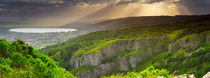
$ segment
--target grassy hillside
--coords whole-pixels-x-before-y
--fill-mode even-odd
[[[63,68],[58,66],[58,63],[51,59],[47,56],[40,53],[32,47],[30,46],[29,46],[22,41],[21,40],[15,41],[11,43],[7,41],[4,39],[0,39],[0,77],[3,78],[61,78],[59,77],[68,78],[75,78],[71,73],[67,71]]]
[[[101,30],[110,29],[122,29],[134,27],[149,26],[163,24],[168,24],[178,22],[190,21],[197,20],[205,18],[209,18],[210,16],[210,15],[192,15],[186,16],[188,15],[184,16],[185,15],[181,16],[150,16],[138,17],[134,17],[122,18],[109,20],[100,22],[92,25],[94,28],[103,29]]]
[[[131,71],[141,71],[152,65],[153,66],[160,69],[165,68],[171,73],[180,74],[184,74],[188,73],[190,74],[194,74],[198,77],[202,76],[209,71],[210,65],[209,52],[209,42],[208,40],[210,31],[210,22],[209,24],[210,19],[201,19],[194,21],[183,22],[179,22],[168,24],[157,25],[151,26],[147,26],[115,30],[99,31],[78,37],[70,40],[66,42],[50,46],[49,46],[41,51],[48,55],[52,58],[61,63],[61,65],[67,69],[73,69],[78,71],[73,73],[78,73],[82,72],[86,70],[92,70],[97,69],[96,65],[92,65],[84,67],[85,66],[80,66],[75,68],[72,64],[69,64],[69,60],[74,59],[80,60],[89,55],[99,52],[101,52],[103,56],[102,60],[100,60],[100,64],[116,63],[118,58],[122,58],[127,62],[132,56],[136,56],[139,58],[144,59],[133,68],[128,64],[129,69],[123,70],[118,69],[114,69],[103,75],[109,75],[119,73],[123,73]],[[113,56],[109,57],[103,54],[102,49],[114,44],[119,43],[118,48],[125,43],[123,41],[129,40],[148,39],[155,39],[155,38],[164,40],[156,42],[142,48],[134,49],[129,49],[119,52]]]
[[[125,75],[123,75],[123,76],[119,74],[110,76],[105,76],[101,78],[153,78],[162,77],[171,78],[175,76],[169,74],[169,71],[168,71],[164,69],[158,70],[160,69],[156,69],[152,66],[151,66],[147,68],[141,72],[129,72]]]
[[[95,21],[87,23],[73,23],[62,26],[63,27],[75,28],[81,30],[85,30],[93,32],[94,31],[116,29],[122,29],[135,27],[148,26],[163,24],[168,24],[178,22],[190,21],[197,20],[205,18],[210,18],[210,15],[182,15],[178,16],[148,16],[134,17],[130,17],[114,19],[107,20]]]

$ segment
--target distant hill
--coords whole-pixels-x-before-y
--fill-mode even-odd
[[[40,51],[44,53],[55,60],[62,64],[64,68],[71,70],[72,73],[81,78],[97,78],[101,76],[108,76],[117,74],[118,75],[128,73],[132,71],[138,71],[140,72],[150,66],[154,66],[156,68],[161,69],[163,68],[168,70],[172,74],[178,75],[185,74],[194,74],[197,78],[201,77],[210,71],[210,58],[210,21],[209,15],[205,16],[183,16],[167,17],[163,16],[157,17],[136,17],[117,19],[103,22],[95,24],[103,29],[115,29],[113,30],[109,30],[99,31],[80,36],[69,40],[63,43],[58,44],[46,47]],[[141,24],[143,18],[145,22]],[[169,22],[171,24],[165,24]],[[147,24],[149,26],[143,26]],[[129,28],[133,26],[135,28]],[[124,27],[126,29],[120,29]],[[160,25],[153,25],[158,24]]]
[[[191,21],[195,20],[194,21],[207,18],[210,18],[210,15],[178,15],[176,16],[151,16],[135,17],[129,17],[125,18],[113,19],[107,20],[109,19],[98,21],[94,21],[90,23],[74,23],[63,26],[61,27],[65,27],[76,28],[82,30],[96,31],[103,30],[121,29],[128,28],[138,27],[145,26],[149,26],[163,24],[167,24],[177,22]]]
[[[180,15],[176,16],[151,16],[137,17],[133,17],[123,18],[110,20],[97,23],[92,26],[95,27],[99,29],[116,29],[129,28],[136,27],[145,26],[149,26],[161,24],[167,24],[176,22],[180,22],[189,21],[202,19],[206,18],[210,18],[210,15]]]

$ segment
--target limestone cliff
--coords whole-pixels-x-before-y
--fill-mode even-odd
[[[68,65],[69,65],[76,69],[85,66],[95,66],[92,68],[76,72],[75,75],[76,75],[81,78],[96,78],[103,75],[110,73],[115,70],[124,71],[135,71],[138,64],[139,64],[143,61],[148,60],[145,58],[153,57],[151,56],[159,54],[162,52],[166,51],[171,52],[176,50],[185,49],[197,50],[198,49],[202,47],[198,46],[203,42],[205,43],[209,43],[210,41],[209,33],[204,33],[200,34],[192,35],[188,36],[179,38],[173,41],[168,39],[169,38],[148,38],[134,39],[118,40],[114,42],[107,46],[103,47],[99,49],[99,52],[93,52],[86,54],[81,54],[73,55],[71,59],[68,61]],[[132,52],[132,50],[138,50],[138,53]],[[124,50],[124,56],[122,53]],[[166,59],[164,63],[167,63]]]
[[[95,68],[86,70],[84,71],[80,71],[78,75],[79,75],[80,78],[96,78],[99,76],[104,75],[112,71],[113,70],[128,70],[132,68],[133,70],[137,65],[138,63],[142,61],[143,57],[140,57],[134,54],[135,55],[129,55],[126,59],[125,57],[117,56],[118,53],[122,51],[129,50],[133,50],[142,48],[146,48],[150,46],[154,45],[154,43],[160,42],[166,39],[164,38],[146,38],[142,39],[138,39],[122,40],[117,41],[108,46],[104,47],[100,49],[100,52],[93,52],[88,54],[82,55],[74,55],[69,62],[69,65],[73,66],[74,68],[78,68],[78,67],[90,65],[92,66],[96,66]],[[146,52],[146,56],[151,56],[153,52],[161,52],[163,47],[154,47],[153,49],[149,50]],[[103,60],[112,57],[116,57],[116,58],[109,62],[107,62],[103,63]]]

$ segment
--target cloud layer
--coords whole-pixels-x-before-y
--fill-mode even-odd
[[[171,3],[176,5],[180,5],[185,7],[191,11],[193,15],[194,14],[200,14],[209,13],[210,5],[210,0],[0,0],[0,12],[6,11],[7,12],[19,12],[17,11],[26,12],[33,12],[31,13],[42,11],[52,10],[56,10],[57,8],[61,9],[62,8],[67,8],[67,6],[72,6],[70,7],[79,6],[84,6],[88,7],[88,6],[104,4],[110,5],[128,5],[133,3],[144,4],[151,4],[163,2],[167,3]],[[81,4],[82,3],[84,4]]]
[[[166,15],[193,14],[209,14],[210,12],[210,0],[0,0],[0,21],[21,21],[37,23],[37,21],[40,23],[52,23],[52,22],[60,24],[66,24],[71,22],[88,20],[92,20],[109,19],[126,17],[135,16],[140,16],[161,15]]]

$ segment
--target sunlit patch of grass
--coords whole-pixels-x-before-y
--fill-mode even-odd
[[[180,36],[181,32],[182,34],[185,29],[180,29],[182,30],[176,30],[168,34],[166,34],[168,38],[169,37],[170,40],[175,40],[178,36],[179,34]]]
[[[73,55],[82,54],[88,54],[94,52],[101,52],[99,50],[104,47],[108,46],[117,41],[119,40],[117,39],[115,40],[106,41],[102,41],[99,43],[94,44],[96,45],[91,45],[88,47],[84,49],[81,49],[74,53]]]
[[[95,68],[95,66],[88,65],[86,66],[82,66],[71,70],[71,73],[75,73],[86,70]]]
[[[190,34],[183,37],[178,40],[184,40],[194,38],[198,36],[198,34],[194,33],[192,34]]]

